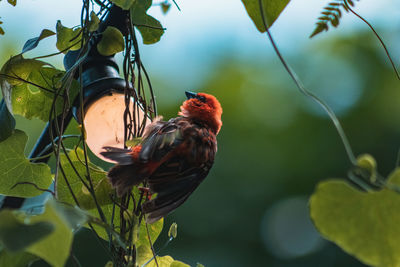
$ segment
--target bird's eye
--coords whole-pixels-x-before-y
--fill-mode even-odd
[[[206,98],[203,96],[198,96],[198,94],[196,98],[200,100],[201,102],[205,103],[206,102]]]

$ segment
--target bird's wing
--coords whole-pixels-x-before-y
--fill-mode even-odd
[[[161,116],[159,116],[150,124],[146,127],[143,136],[143,141],[138,145],[129,149],[124,149],[107,146],[102,148],[105,150],[100,153],[101,155],[118,163],[118,165],[130,165],[135,164],[138,158],[136,155],[140,154],[140,151],[142,151],[143,144],[145,145],[145,152],[142,157],[139,161],[143,163],[149,161],[149,156],[153,156],[148,154],[149,149],[157,149],[157,145],[161,145],[158,143],[174,136],[169,132],[169,126],[174,124],[171,120],[167,122],[163,121]]]
[[[152,223],[167,215],[169,213],[184,203],[191,194],[206,177],[212,165],[212,162],[204,163],[199,166],[191,167],[187,160],[181,157],[175,156],[175,157],[166,162],[157,168],[157,169],[149,179],[148,177],[148,184],[152,192],[157,193],[157,196],[153,199],[143,204],[142,209],[147,215],[147,222]]]
[[[183,142],[182,132],[182,126],[179,122],[183,119],[181,118],[174,118],[166,122],[162,121],[158,121],[156,126],[152,126],[152,131],[147,132],[141,144],[141,150],[139,156],[139,161],[143,163],[152,162],[162,162],[164,157],[166,156]]]
[[[183,132],[184,140],[179,146],[173,154],[155,170],[147,180],[148,185],[153,193],[157,193],[156,197],[150,201],[146,202],[142,207],[144,212],[148,215],[147,220],[150,224],[165,216],[185,202],[190,195],[206,177],[213,163],[216,150],[216,144],[215,135],[211,136],[207,129],[191,124],[190,127],[183,126],[181,130]]]

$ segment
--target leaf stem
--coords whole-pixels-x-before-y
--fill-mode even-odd
[[[379,35],[375,30],[373,26],[365,19],[353,10],[348,3],[348,0],[344,0],[344,2],[349,11],[352,13],[368,25],[368,27],[372,30],[374,34],[378,39],[382,46],[387,56],[398,79],[400,80],[400,75],[395,65],[385,44]]]
[[[358,164],[346,135],[338,119],[333,111],[325,102],[309,91],[305,88],[296,74],[287,63],[281,54],[270,32],[266,22],[262,0],[258,0],[259,4],[260,11],[263,23],[268,37],[276,53],[282,64],[296,85],[300,91],[302,93],[311,99],[322,107],[326,112],[330,118],[336,129],[341,139],[345,149],[350,162],[354,165]]]

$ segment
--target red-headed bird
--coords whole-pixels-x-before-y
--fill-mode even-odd
[[[211,94],[186,92],[187,99],[180,108],[179,117],[173,118],[168,121],[163,121],[159,117],[145,128],[141,143],[130,149],[122,149],[110,147],[104,147],[105,151],[100,154],[119,163],[107,172],[111,183],[117,192],[118,196],[122,196],[130,192],[133,186],[145,182],[152,194],[157,193],[156,197],[142,204],[142,211],[147,214],[147,222],[152,223],[167,215],[182,204],[206,177],[213,164],[215,155],[217,151],[217,143],[216,136],[219,132],[222,125],[221,117],[222,109],[218,100]]]

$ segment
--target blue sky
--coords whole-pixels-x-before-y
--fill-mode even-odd
[[[149,13],[159,19],[167,30],[159,44],[143,47],[144,53],[148,53],[150,57],[161,57],[166,60],[183,58],[190,59],[191,55],[195,56],[207,50],[207,54],[202,60],[222,52],[217,47],[228,46],[237,54],[245,54],[251,51],[270,53],[265,37],[256,30],[246,13],[241,1],[223,0],[205,0],[201,1],[187,0],[177,1],[183,11],[179,12],[173,5],[167,15],[162,14],[159,7],[155,6],[150,9]],[[6,39],[11,37],[15,40],[15,48],[23,47],[24,40],[37,36],[43,28],[55,29],[56,20],[60,19],[65,26],[79,25],[80,12],[82,0],[27,0],[18,1],[17,7],[13,7],[5,1],[0,2],[0,16],[4,22],[3,27],[6,32],[6,36],[0,36],[0,48]],[[313,29],[316,19],[322,9],[329,1],[313,0],[292,0],[287,7],[272,29],[276,39],[283,49],[293,51],[293,43],[302,43],[306,45],[309,41],[308,36]],[[363,0],[356,3],[357,11],[363,15],[375,25],[389,25],[398,26],[400,11],[400,0],[389,0],[383,1]],[[334,34],[338,34],[358,28],[366,26],[353,16],[347,13],[343,19],[340,29],[318,37],[310,42],[317,42]],[[49,45],[44,47],[49,50],[54,49],[48,41]],[[216,47],[209,51],[208,47]]]
[[[142,59],[150,74],[159,77],[168,82],[169,87],[175,88],[177,92],[187,89],[195,90],[202,84],[202,80],[211,70],[211,66],[220,59],[232,58],[265,62],[276,58],[265,35],[259,33],[248,16],[240,0],[205,0],[201,1],[187,0],[177,1],[182,10],[180,13],[173,5],[167,15],[162,14],[159,6],[154,6],[148,12],[161,21],[163,25],[167,30],[159,43],[152,45],[141,45]],[[82,0],[26,0],[18,2],[17,7],[13,7],[5,1],[0,1],[0,15],[6,35],[0,37],[0,48],[12,46],[16,52],[20,50],[27,39],[37,36],[44,27],[55,31],[55,25],[58,18],[66,26],[72,27],[79,24]],[[312,39],[308,38],[322,9],[330,1],[312,0],[292,0],[272,28],[272,32],[284,55],[294,55],[307,58],[309,62],[316,62],[319,58],[301,49],[323,42],[327,39],[368,27],[354,16],[350,14],[345,14],[338,29],[331,30]],[[373,0],[356,1],[356,10],[371,22],[379,30],[380,26],[399,30],[400,22],[400,0],[377,1]],[[33,54],[40,55],[56,52],[54,36],[43,41]],[[400,55],[398,47],[399,34],[393,36],[383,33],[383,37],[396,60]],[[62,68],[62,56],[49,60],[53,64]],[[10,56],[3,53],[0,56],[0,64]]]

